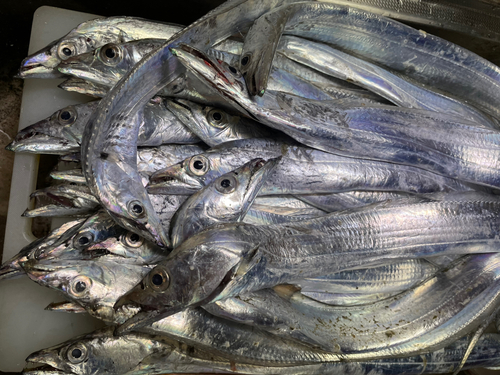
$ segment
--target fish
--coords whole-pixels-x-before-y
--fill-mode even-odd
[[[281,162],[270,176],[261,191],[260,195],[305,194],[319,194],[341,192],[356,190],[395,191],[411,193],[418,193],[442,191],[467,191],[473,188],[456,180],[443,177],[415,167],[339,156],[284,140],[268,139],[247,139],[223,143],[201,154],[192,156],[179,163],[170,166],[151,175],[147,189],[149,193],[166,194],[192,194],[222,175],[229,172],[258,156],[267,159],[282,156]]]
[[[183,28],[179,25],[159,22],[135,17],[108,17],[106,18],[98,18],[81,23],[67,34],[38,51],[25,58],[22,62],[17,77],[22,78],[57,78],[62,76],[56,69],[60,62],[72,57],[91,51],[105,44],[148,38],[159,38],[168,39]]]
[[[215,87],[244,107],[260,122],[281,131],[307,146],[340,155],[415,166],[448,177],[498,189],[500,185],[498,170],[500,157],[500,132],[465,120],[436,112],[423,110],[379,105],[375,106],[337,106],[333,103],[309,100],[283,93],[273,93],[266,91],[267,95],[257,102],[251,99],[246,91],[242,75],[234,67],[235,73],[220,63],[211,59],[202,53],[185,45],[173,50],[180,60],[204,79],[206,83]]]
[[[500,68],[470,51],[446,40],[385,17],[349,6],[329,3],[308,2],[299,4],[287,4],[280,8],[275,8],[258,19],[246,35],[240,62],[241,72],[246,75],[246,82],[251,95],[261,94],[265,91],[268,72],[281,34],[303,37],[313,41],[327,43],[340,50],[409,77],[414,80],[455,97],[460,100],[472,104],[495,118],[500,118],[499,103]]]
[[[160,310],[155,312],[139,313],[122,326],[124,331],[171,314],[193,304],[205,304],[247,292],[268,288],[302,278],[319,276],[335,272],[383,264],[386,260],[422,258],[437,255],[497,252],[495,219],[500,206],[496,201],[476,201],[472,199],[467,202],[394,201],[381,203],[294,223],[260,226],[256,226],[240,223],[224,224],[210,228],[191,237],[176,249],[131,291],[117,302],[117,307],[131,301]],[[203,279],[203,285],[195,288],[199,281]]]
[[[240,139],[263,138],[268,138],[273,134],[270,130],[264,126],[250,119],[244,117],[231,115],[222,109],[214,107],[201,105],[193,102],[180,99],[175,100],[167,100],[166,106],[178,119],[204,142],[211,147],[224,143]]]
[[[89,121],[81,150],[83,169],[88,185],[104,206],[120,224],[137,233],[148,237],[161,246],[169,246],[169,240],[153,211],[145,188],[141,185],[136,168],[136,151],[138,131],[140,125],[137,116],[143,106],[164,86],[173,83],[185,71],[171,54],[169,47],[180,42],[186,42],[202,48],[209,48],[250,26],[253,21],[274,6],[286,3],[294,0],[274,0],[270,1],[254,0],[229,0],[175,35],[174,39],[166,42],[163,46],[147,55],[133,70],[122,78],[100,102],[96,111]],[[127,136],[116,143],[110,139],[122,133],[120,129],[124,130]]]
[[[27,359],[29,365],[38,367],[26,367],[23,373],[30,375],[51,375],[63,371],[69,374],[80,375],[91,373],[116,375],[125,373],[131,375],[180,371],[195,373],[199,371],[231,371],[231,367],[241,374],[289,374],[293,375],[340,374],[338,373],[393,375],[402,373],[410,375],[441,373],[448,373],[460,360],[467,346],[467,340],[464,338],[445,348],[429,353],[411,357],[393,358],[362,362],[330,362],[311,365],[275,367],[251,365],[233,362],[233,366],[222,358],[214,357],[211,361],[202,350],[194,346],[178,344],[159,337],[136,332],[121,336],[113,336],[113,327],[107,327],[100,330],[74,338],[58,345],[32,353]],[[498,365],[498,334],[488,333],[481,338],[469,357],[464,369]],[[131,353],[123,356],[129,349],[132,348]],[[79,358],[74,357],[79,354]]]
[[[257,158],[245,164],[231,172],[223,175],[187,199],[179,209],[172,220],[171,240],[174,248],[193,235],[206,228],[219,223],[230,222],[238,222],[243,220],[266,180],[268,175],[274,170],[281,159],[277,158],[268,160]]]
[[[61,240],[61,236],[70,236],[73,232],[78,230],[84,222],[84,219],[78,219],[65,223],[60,227],[55,229],[45,236],[34,241],[21,249],[19,253],[3,263],[0,267],[0,281],[15,278],[24,275],[24,272],[21,266],[22,263],[32,258],[36,258],[43,257],[47,249],[53,246],[57,246]]]
[[[65,107],[46,118],[21,130],[10,144],[6,146],[7,151],[24,152],[40,154],[63,154],[71,152],[79,152],[81,147],[83,133],[87,122],[97,107],[98,101]],[[199,138],[191,132],[168,110],[164,99],[157,97],[145,106],[139,131],[138,146],[158,146],[169,143],[182,144],[194,144],[200,142]]]
[[[483,113],[468,104],[418,85],[418,84],[363,60],[323,44],[291,36],[285,36],[280,39],[278,47],[278,52],[296,61],[314,68],[323,73],[347,80],[378,94],[397,105],[408,108],[419,108],[439,112],[448,113],[454,116],[460,117],[479,124],[498,129],[498,124]],[[278,92],[273,87],[268,88]]]

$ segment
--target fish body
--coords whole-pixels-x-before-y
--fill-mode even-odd
[[[191,194],[220,176],[231,171],[252,159],[257,155],[266,159],[282,156],[282,160],[261,191],[261,195],[304,194],[315,194],[341,192],[359,190],[395,191],[417,193],[441,191],[470,190],[471,188],[455,180],[447,178],[412,167],[388,163],[344,157],[287,142],[265,139],[247,139],[223,144],[204,153],[193,157],[152,175],[148,187],[149,193],[172,194]]]

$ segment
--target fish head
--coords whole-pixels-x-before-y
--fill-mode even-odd
[[[202,105],[189,101],[181,99],[168,100],[166,107],[188,127],[192,131],[202,139],[206,143],[212,146],[229,141],[239,139],[239,136],[237,127],[240,120],[240,116],[234,116],[221,109],[209,106]]]
[[[219,176],[224,173],[220,153],[204,153],[190,157],[179,163],[153,173],[150,177],[150,181],[147,187],[148,192],[154,194],[158,193],[163,194],[167,194],[190,195],[202,188]]]
[[[215,89],[230,102],[238,112],[250,117],[246,110],[242,108],[238,102],[248,102],[250,99],[246,86],[245,80],[240,71],[235,67],[229,65],[223,61],[213,58],[202,52],[192,47],[185,44],[180,44],[176,47],[169,48],[170,50],[186,68],[198,77],[202,82]]]
[[[249,94],[253,96],[257,95],[262,96],[266,88],[278,42],[280,38],[288,17],[286,7],[273,11],[263,15],[256,20],[245,37],[242,49],[239,67],[241,73],[245,79]]]
[[[109,215],[121,226],[129,231],[136,233],[161,247],[170,247],[170,241],[156,213],[149,196],[143,184],[140,176],[135,167],[114,157],[112,160],[102,157],[97,160],[96,167],[100,173],[95,173],[98,197],[101,203],[106,209]]]
[[[55,112],[49,117],[34,124],[28,126],[20,131],[6,149],[15,152],[28,152],[50,154],[57,154],[80,151],[81,135],[90,116],[97,106],[98,102],[91,102],[89,103],[68,106]]]
[[[62,292],[65,297],[81,305],[93,316],[109,322],[115,322],[115,311],[113,307],[120,296],[128,292],[147,274],[151,267],[113,261],[67,260],[65,261],[44,261],[40,262],[28,261],[22,264],[26,273],[31,279],[39,284]]]
[[[60,63],[57,69],[61,72],[79,78],[87,80],[96,84],[112,87],[138,63],[142,58],[146,54],[164,42],[153,39],[146,39],[144,40],[121,43],[109,43],[99,47],[94,50],[87,53],[72,57]]]
[[[84,22],[64,36],[25,58],[22,62],[18,74],[18,78],[58,78],[63,75],[56,68],[61,62],[73,57],[92,51],[101,46],[110,43],[119,43],[123,42],[123,33],[119,28],[109,25],[103,27],[102,22],[98,19]]]
[[[119,337],[113,336],[113,327],[107,327],[95,332],[77,337],[55,346],[32,353],[26,360],[28,364],[23,373],[33,375],[66,374],[84,375],[97,374],[126,374],[140,364],[143,359],[153,353],[159,353],[167,357],[172,349],[169,345],[156,340],[152,337],[134,333]]]
[[[142,311],[130,319],[117,329],[117,334],[122,334],[126,332],[146,325],[176,313],[190,306],[195,306],[208,303],[218,296],[231,281],[236,274],[240,262],[256,247],[253,241],[242,241],[232,228],[227,229],[217,226],[190,237],[171,253],[167,259],[154,267],[144,279],[129,292],[120,298],[116,304],[115,309],[127,304],[136,304],[140,306]]]

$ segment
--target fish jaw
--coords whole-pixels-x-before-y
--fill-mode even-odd
[[[188,195],[192,194],[204,187],[204,184],[198,179],[189,175],[184,171],[183,162],[179,163],[156,172],[151,175],[149,184],[147,186],[148,192],[154,194],[165,194]]]
[[[235,68],[226,66],[223,62],[213,59],[204,53],[185,44],[180,44],[174,48],[169,49],[179,60],[185,67],[199,78],[207,85],[215,89],[228,100],[229,103],[239,112],[251,118],[252,116],[239,104],[251,101],[243,78]]]
[[[73,374],[72,369],[62,361],[61,361],[57,352],[54,348],[48,348],[33,353],[26,358],[26,362],[31,365],[40,365],[40,367],[37,367],[23,371],[24,374],[36,375],[63,374],[68,373]]]
[[[16,77],[25,79],[28,78],[60,78],[65,76],[57,70],[56,67],[60,63],[60,59],[56,56],[55,56],[59,40],[53,42],[44,48],[27,57],[22,61],[21,66]]]
[[[50,135],[37,133],[36,131],[27,132],[20,132],[11,143],[5,147],[8,151],[28,153],[43,154],[51,154],[58,155],[70,152],[76,152],[80,149],[80,145],[67,139],[56,137]]]
[[[0,266],[0,281],[5,280],[12,279],[24,275],[25,273],[21,266],[21,262],[27,261],[27,254],[20,253],[15,256]]]

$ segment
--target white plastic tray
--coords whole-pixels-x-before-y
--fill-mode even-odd
[[[67,314],[43,310],[49,303],[64,300],[57,292],[41,286],[24,277],[19,279],[0,282],[0,371],[21,371],[24,365],[26,357],[33,352],[61,342],[77,335],[92,331],[101,326],[101,322],[84,314]],[[31,204],[29,196],[35,189],[39,159],[36,155],[16,154],[14,164],[3,254],[3,261],[7,260],[19,252],[19,250],[35,239],[31,231],[31,219],[22,218],[21,214]],[[19,130],[50,115],[57,110],[67,105],[87,102],[89,98],[79,94],[66,92],[56,87],[62,80],[53,80],[32,79],[24,81]],[[42,6],[35,11],[28,54],[35,52],[55,40],[60,38],[80,23],[99,16],[46,6]]]

